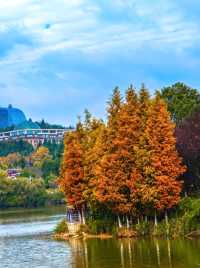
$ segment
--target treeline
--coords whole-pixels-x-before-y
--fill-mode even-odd
[[[62,125],[55,124],[51,124],[47,122],[43,119],[41,121],[37,121],[34,123],[37,123],[41,129],[64,129],[67,128]],[[73,126],[69,126],[69,128],[73,129]]]
[[[0,157],[9,155],[7,154],[15,153],[19,153],[23,156],[26,156],[30,154],[34,151],[33,146],[27,142],[23,141],[24,140],[21,140],[17,141],[1,141],[0,144]]]
[[[49,179],[55,178],[59,175],[60,161],[63,151],[63,143],[59,143],[45,141],[43,145],[39,146],[35,151],[32,146],[32,145],[22,140],[18,141],[14,141],[2,142],[0,144],[0,169],[6,170],[12,168],[20,168],[22,171],[22,175],[26,177],[41,177],[48,183]]]
[[[3,150],[0,153],[4,156],[0,156],[0,208],[13,207],[34,207],[43,206],[47,204],[55,205],[58,204],[63,203],[63,194],[58,189],[56,181],[59,173],[60,161],[63,151],[63,143],[58,144],[54,143],[46,142],[35,150],[33,150],[32,146],[23,141],[17,141],[15,142],[1,143],[0,146]],[[9,177],[9,169],[17,169],[18,174],[16,178]]]
[[[45,206],[46,205],[57,205],[63,203],[63,196],[61,192],[57,190],[52,191],[46,190],[45,185],[43,180],[38,178],[36,179],[30,179],[21,177],[13,180],[9,178],[6,178],[6,176],[2,176],[2,171],[0,174],[0,208],[19,207],[29,208]]]
[[[156,225],[157,223],[157,214],[160,218],[165,214],[166,218],[168,211],[179,203],[182,189],[183,174],[187,168],[182,164],[182,160],[179,156],[176,147],[176,139],[174,135],[175,125],[172,119],[166,103],[163,99],[164,92],[157,92],[155,97],[151,98],[147,89],[143,85],[138,94],[131,85],[126,92],[124,101],[117,87],[114,91],[112,97],[108,104],[107,111],[107,120],[105,124],[102,120],[95,119],[86,110],[84,122],[79,121],[76,127],[76,131],[67,134],[64,141],[65,147],[59,182],[61,188],[65,194],[68,204],[73,205],[75,209],[81,211],[83,222],[85,213],[104,217],[110,215],[118,219],[119,225],[121,227],[121,219],[126,218],[127,226],[132,218],[154,217]]]

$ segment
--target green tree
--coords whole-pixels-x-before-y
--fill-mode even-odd
[[[171,117],[174,122],[177,123],[181,121],[185,118],[191,115],[196,109],[200,107],[200,95],[197,89],[194,89],[188,86],[183,83],[178,82],[168,87],[164,87],[161,91],[161,98],[163,98],[167,104],[169,112],[171,113]]]
[[[44,183],[42,179],[38,179],[30,180],[26,178],[18,178],[14,180],[7,178],[3,177],[5,178],[0,178],[0,208],[13,207],[33,207],[44,206],[47,200],[47,194],[45,188]]]
[[[7,156],[8,154],[15,153],[19,153],[24,156],[26,156],[33,152],[33,146],[27,142],[22,140],[18,140],[20,141],[4,141],[0,142],[0,156]]]

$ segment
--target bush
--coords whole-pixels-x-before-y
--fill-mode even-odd
[[[141,236],[148,235],[150,232],[150,222],[147,222],[143,221],[138,224],[136,224],[135,228],[137,232],[138,235]]]
[[[161,237],[166,236],[170,235],[169,234],[167,229],[170,227],[167,228],[165,220],[164,220],[160,222],[159,223],[156,227],[154,224],[151,234],[152,233],[153,236]]]
[[[56,233],[54,234],[68,233],[68,229],[66,220],[64,219],[58,223],[54,231]]]

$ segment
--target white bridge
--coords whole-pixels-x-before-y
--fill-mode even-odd
[[[43,144],[45,140],[46,141],[54,142],[59,143],[62,141],[66,132],[72,131],[74,130],[69,128],[67,129],[24,129],[16,130],[5,132],[0,133],[0,143],[1,141],[18,140],[24,140],[28,142],[34,146],[35,147],[39,145],[37,144]]]

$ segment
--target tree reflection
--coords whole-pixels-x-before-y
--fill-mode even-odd
[[[122,240],[110,239],[105,240],[97,239],[90,239],[86,240],[78,239],[73,239],[68,242],[72,250],[72,268],[136,268],[150,267],[175,268],[184,268],[193,267],[200,264],[200,241],[177,240],[161,239],[120,239]]]

